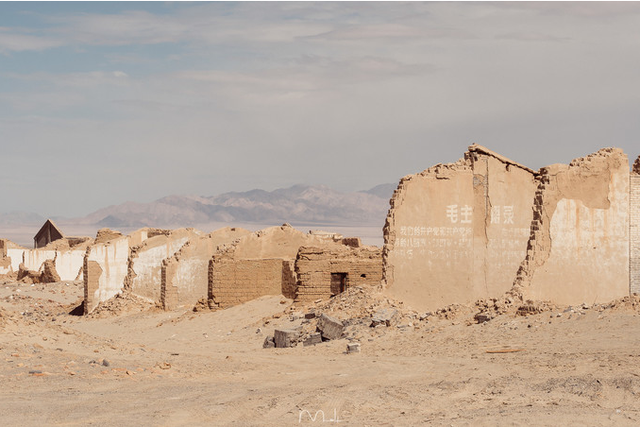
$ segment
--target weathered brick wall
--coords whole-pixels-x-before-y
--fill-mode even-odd
[[[630,293],[640,293],[640,175],[634,174],[630,176]]]
[[[279,295],[283,293],[283,278],[286,260],[280,259],[234,259],[223,256],[214,256],[209,264],[209,297],[220,309],[236,305],[267,295]]]
[[[295,271],[295,261],[283,260],[282,279],[282,295],[287,298],[294,299],[296,295],[297,285],[297,277]]]
[[[346,248],[342,250],[330,250],[312,247],[302,247],[299,251],[295,266],[298,279],[296,301],[312,301],[318,299],[328,299],[339,291],[332,287],[332,275],[344,275],[345,289],[351,286],[378,285],[382,279],[382,250],[360,249]]]
[[[83,310],[84,314],[89,314],[98,304],[100,302],[95,296],[99,287],[99,279],[102,274],[102,269],[98,262],[88,260],[88,257],[85,257],[83,266],[84,288],[84,297]]]

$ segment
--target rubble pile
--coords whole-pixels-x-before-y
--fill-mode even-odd
[[[145,299],[136,296],[128,292],[124,292],[119,294],[118,294],[106,301],[99,303],[95,310],[88,315],[87,316],[91,318],[101,318],[113,316],[118,316],[130,312],[138,312],[147,311],[158,307],[156,304]]]

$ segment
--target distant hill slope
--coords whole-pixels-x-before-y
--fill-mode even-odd
[[[149,203],[128,202],[118,205],[106,207],[75,221],[79,224],[94,224],[105,227],[133,227],[175,225],[189,226],[209,222],[256,222],[260,223],[279,222],[294,222],[351,225],[381,225],[386,217],[389,200],[396,186],[392,184],[383,184],[369,190],[349,193],[342,193],[325,186],[296,185],[288,188],[271,191],[255,190],[244,192],[232,192],[210,197],[171,195]]]

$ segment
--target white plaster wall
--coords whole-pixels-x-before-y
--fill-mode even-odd
[[[132,289],[133,293],[139,296],[147,298],[153,301],[160,301],[162,264],[163,260],[172,256],[189,240],[189,237],[183,237],[178,239],[170,239],[164,244],[153,247],[142,249],[134,260],[133,265],[133,269],[137,276],[133,279]]]
[[[102,273],[99,279],[99,285],[94,294],[96,303],[105,301],[122,291],[124,280],[128,272],[129,240],[126,236],[103,244],[94,245],[91,249],[88,255],[88,260],[97,262],[102,269]]]
[[[19,266],[23,261],[23,254],[28,250],[26,249],[18,249],[8,248],[7,251],[7,255],[11,260],[11,266],[12,272],[15,272],[19,270]]]
[[[28,270],[39,271],[43,263],[47,260],[53,260],[56,256],[57,251],[53,250],[26,250],[24,253],[24,258],[23,264]]]
[[[83,276],[82,274],[84,257],[86,253],[86,250],[74,250],[70,251],[58,252],[58,254],[55,262],[57,271],[62,281],[72,281],[77,278],[80,280]]]
[[[82,271],[85,250],[78,250],[64,251],[33,249],[24,251],[24,264],[27,269],[35,271],[39,271],[43,264],[47,260],[55,260],[56,270],[62,281],[74,281]]]
[[[191,297],[194,301],[207,296],[208,288],[208,265],[210,256],[206,257],[191,257],[180,261],[176,269],[175,275],[172,281],[171,285],[177,285],[179,295],[187,298]]]

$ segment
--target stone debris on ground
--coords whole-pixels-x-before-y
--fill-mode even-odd
[[[293,329],[276,329],[274,333],[274,342],[276,348],[281,348],[294,347],[298,342],[300,335],[300,331]]]
[[[92,318],[100,318],[114,316],[118,316],[130,312],[138,312],[151,310],[157,308],[156,304],[149,301],[126,292],[116,295],[107,301],[101,302],[98,305],[87,317]]]

